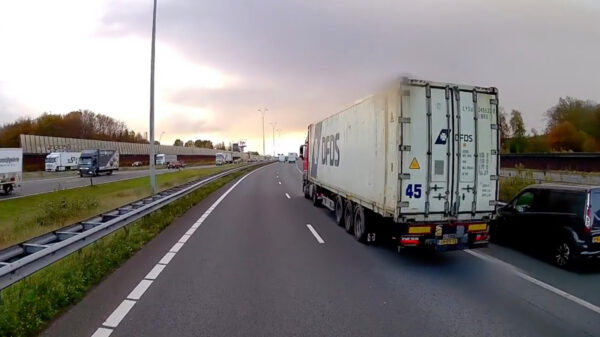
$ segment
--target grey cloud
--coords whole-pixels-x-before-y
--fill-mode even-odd
[[[159,1],[158,36],[183,52],[191,59],[243,77],[246,85],[237,91],[205,92],[195,98],[183,92],[171,98],[184,104],[209,104],[232,114],[267,104],[295,115],[301,112],[306,120],[323,117],[369,93],[382,81],[388,81],[404,71],[428,79],[499,87],[503,105],[508,109],[517,108],[524,111],[527,125],[539,128],[543,126],[542,113],[562,96],[568,95],[599,100],[600,72],[596,59],[600,52],[600,28],[597,22],[600,11],[593,7],[580,7],[575,0],[568,5],[557,0],[503,1],[420,1],[379,0],[370,2],[339,0],[318,1],[290,0],[235,1],[231,0],[197,1]],[[149,37],[150,7],[131,7],[125,10],[118,4],[104,18],[104,28],[99,34],[135,34]]]

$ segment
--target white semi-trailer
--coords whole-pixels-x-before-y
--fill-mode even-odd
[[[497,199],[499,158],[498,139],[498,89],[405,79],[401,83],[357,103],[322,121],[309,125],[307,140],[301,154],[304,159],[304,194],[316,205],[323,205],[335,212],[336,221],[361,242],[374,241],[376,235],[388,235],[397,241],[399,247],[427,246],[441,251],[485,246],[488,241],[488,224],[494,215]]]
[[[15,188],[19,187],[22,180],[23,160],[23,150],[20,148],[0,148],[0,190],[7,194],[12,193]]]

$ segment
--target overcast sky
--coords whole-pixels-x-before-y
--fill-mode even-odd
[[[336,112],[403,74],[430,80],[499,87],[501,107],[522,110],[527,128],[544,129],[544,112],[565,95],[600,101],[600,1],[590,0],[425,0],[421,1],[383,0],[358,1],[354,0],[158,0],[156,128],[157,139],[163,131],[162,143],[199,138],[228,141],[247,140],[250,150],[262,151],[262,120],[258,108],[267,107],[266,121],[267,153],[272,152],[272,121],[281,132],[277,152],[295,151],[304,139],[307,125]],[[148,130],[149,88],[149,62],[152,0],[130,0],[108,1],[94,0],[21,0],[0,2],[0,124],[24,116],[36,116],[45,111],[63,113],[78,109],[89,109],[123,120],[133,129],[142,133]]]

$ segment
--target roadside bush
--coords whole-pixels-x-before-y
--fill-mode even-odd
[[[500,201],[507,202],[511,200],[520,190],[527,186],[535,183],[534,178],[533,180],[530,173],[528,174],[519,174],[513,177],[501,178],[499,186],[500,190],[499,197]]]

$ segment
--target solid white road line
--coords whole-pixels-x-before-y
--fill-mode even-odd
[[[323,244],[325,242],[321,237],[316,231],[311,224],[308,224],[306,225],[316,239],[320,244]]]
[[[134,289],[127,297],[127,299],[134,300],[139,300],[146,290],[149,288],[153,281],[144,279],[140,281],[140,282]]]
[[[112,313],[103,324],[106,327],[116,328],[121,321],[150,286],[166,266],[201,224],[224,198],[240,183],[251,174],[261,169],[259,168],[247,174],[241,178],[217,200],[204,213],[179,240],[162,258],[136,287],[131,292],[127,297]],[[100,327],[91,337],[108,337],[114,330]]]
[[[286,199],[291,199],[290,195],[287,193],[285,193],[285,196],[288,198]]]
[[[161,264],[167,265],[175,255],[175,253],[171,252],[167,252],[159,262]]]
[[[117,327],[120,322],[136,303],[135,301],[125,299],[120,305],[119,305],[107,319],[103,324],[104,326],[113,328]]]
[[[508,269],[516,275],[523,279],[543,288],[555,294],[573,302],[582,306],[600,315],[600,307],[597,306],[582,299],[557,288],[535,278],[523,272],[516,267],[508,263],[496,258],[489,255],[480,253],[468,249],[464,252],[481,259],[489,262],[494,263]]]
[[[157,264],[156,264],[152,270],[145,276],[145,279],[153,280],[157,278],[158,276],[166,266],[167,265]]]
[[[113,331],[112,329],[104,328],[101,327],[96,330],[96,332],[90,337],[109,337]]]

